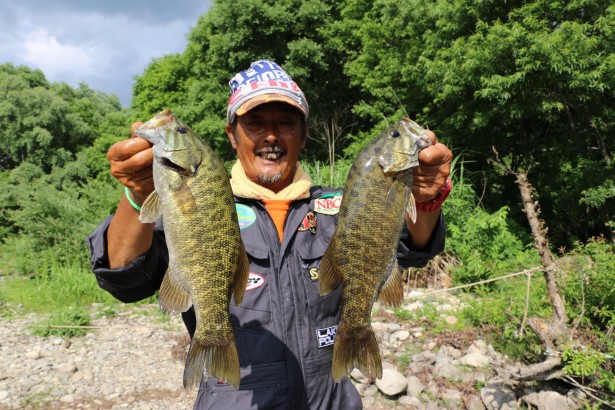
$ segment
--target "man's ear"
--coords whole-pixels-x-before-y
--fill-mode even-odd
[[[232,124],[227,124],[225,128],[226,133],[229,140],[231,142],[232,148],[236,150],[237,148],[236,140],[235,139],[234,134],[235,130]]]

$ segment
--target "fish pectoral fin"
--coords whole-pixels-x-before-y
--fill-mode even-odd
[[[336,241],[334,237],[330,242],[321,261],[319,269],[319,291],[321,295],[325,295],[329,293],[341,282],[343,278],[335,262],[335,246]]]
[[[185,179],[182,179],[181,184],[178,188],[174,193],[180,212],[184,215],[193,215],[198,212],[196,200],[192,192]]]
[[[412,223],[416,223],[417,218],[416,201],[413,195],[414,194],[410,194],[408,204],[406,210],[407,215],[409,216],[412,222]]]
[[[398,266],[397,258],[394,255],[387,268],[387,272],[386,279],[381,288],[378,296],[378,300],[385,305],[395,307],[397,307],[401,305],[403,301],[403,281],[401,273]]]
[[[241,304],[245,292],[249,277],[249,271],[250,263],[243,242],[240,241],[239,252],[239,262],[237,271],[235,277],[235,281],[233,284],[233,293],[236,306],[237,305]]]
[[[162,209],[160,205],[160,201],[158,193],[154,190],[146,199],[142,205],[141,210],[139,217],[139,221],[143,223],[153,223],[157,221],[162,215]]]
[[[159,292],[159,304],[162,310],[166,313],[184,312],[188,310],[192,304],[189,293],[185,290],[181,284],[176,280],[174,275],[170,268],[169,268],[165,274]]]

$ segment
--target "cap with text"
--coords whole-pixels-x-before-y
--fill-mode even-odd
[[[236,116],[240,116],[252,109],[264,103],[277,101],[289,104],[300,110],[306,120],[309,113],[308,103],[303,92],[287,73],[275,62],[267,60],[260,60],[252,63],[249,68],[236,74],[229,83],[231,95],[227,107],[227,122],[232,123]]]

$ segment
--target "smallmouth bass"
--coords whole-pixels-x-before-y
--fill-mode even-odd
[[[371,326],[371,312],[374,301],[378,298],[386,305],[399,306],[403,300],[403,284],[397,263],[396,252],[401,231],[405,222],[405,211],[414,221],[416,217],[416,207],[412,194],[413,168],[418,166],[418,152],[432,143],[425,130],[411,120],[405,118],[383,132],[360,152],[350,169],[339,211],[337,227],[320,265],[320,294],[328,294],[342,281],[342,306],[341,317],[334,342],[332,374],[336,383],[356,367],[364,374],[382,378],[382,367],[377,340]]]
[[[227,172],[213,150],[169,111],[164,110],[135,130],[135,134],[152,143],[154,153],[153,174],[155,190],[143,203],[139,220],[144,223],[150,223],[162,218],[169,255],[169,265],[159,290],[159,304],[164,311],[184,312],[193,305],[196,317],[196,327],[186,360],[183,378],[184,387],[197,387],[204,374],[226,380],[230,384],[238,388],[240,380],[240,368],[233,331],[229,318],[229,306],[232,294],[237,304],[241,303],[248,280],[249,262],[240,234],[234,200]]]

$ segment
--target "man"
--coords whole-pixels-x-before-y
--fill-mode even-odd
[[[335,229],[338,201],[318,201],[323,198],[341,198],[342,192],[313,185],[297,161],[306,142],[309,108],[303,92],[279,66],[271,61],[261,60],[252,64],[248,70],[239,73],[230,81],[231,95],[227,110],[226,133],[239,158],[231,172],[231,183],[235,197],[242,237],[250,260],[250,277],[242,305],[230,307],[241,367],[241,384],[239,390],[213,378],[203,379],[194,409],[360,409],[361,400],[356,390],[346,378],[335,384],[331,377],[332,336],[340,318],[340,287],[324,297],[318,293],[318,266]],[[100,286],[122,301],[131,302],[153,295],[159,287],[169,260],[161,224],[143,224],[138,221],[138,208],[153,188],[151,164],[153,157],[150,144],[138,137],[113,144],[108,153],[112,175],[128,188],[113,217],[106,220],[88,237],[94,270]],[[452,153],[428,131],[435,144],[421,151],[419,166],[415,171],[413,192],[418,203],[416,224],[406,218],[408,230],[403,232],[398,251],[398,260],[402,266],[421,266],[444,248],[444,227],[439,207],[451,188],[447,181]],[[195,321],[194,312],[190,310],[182,315],[190,334],[194,333]]]

